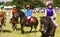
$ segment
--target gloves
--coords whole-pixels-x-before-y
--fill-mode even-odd
[[[56,17],[54,17],[53,20],[56,20]]]

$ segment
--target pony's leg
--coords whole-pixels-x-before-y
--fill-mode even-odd
[[[31,26],[31,28],[30,33],[32,30],[33,26]]]
[[[12,23],[12,28],[14,31],[14,27]]]
[[[16,19],[17,23],[19,23],[18,20],[18,16]]]
[[[24,34],[23,25],[22,23],[21,26],[21,33]]]
[[[42,36],[40,37],[49,37],[49,35],[47,35],[43,33],[42,32]]]
[[[53,37],[55,36],[50,36]]]
[[[6,21],[6,18],[4,18],[3,22],[4,20],[4,26],[7,26],[5,25]]]
[[[42,33],[41,37],[45,37],[46,36]]]
[[[46,37],[49,37],[49,35],[46,35]]]
[[[36,33],[37,26],[34,26],[35,30]]]
[[[15,24],[12,24],[12,27],[14,31],[15,29]]]
[[[2,28],[2,24],[0,28],[1,28],[1,34],[3,32]]]
[[[15,23],[15,32],[16,30],[17,25]]]
[[[54,37],[55,33],[55,31],[52,36],[51,34],[51,37]]]
[[[56,29],[56,27],[53,27],[51,33],[50,32],[51,37],[54,37]]]

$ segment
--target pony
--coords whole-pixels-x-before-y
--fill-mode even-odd
[[[48,36],[54,37],[56,29],[56,27],[50,17],[46,16],[42,16],[44,17],[40,17],[40,24],[41,22],[40,29],[41,34],[42,33],[41,37],[50,37]]]
[[[17,12],[14,12],[14,14],[11,19],[10,22],[11,20],[12,25],[12,29],[16,31],[17,30],[16,26],[17,28],[17,16],[18,16]]]
[[[3,31],[2,28],[2,27],[4,23],[3,20],[4,22],[4,18],[3,13],[0,13],[0,29],[1,33]]]
[[[34,25],[35,30],[36,31],[38,25],[38,21],[37,18],[32,16],[31,18],[33,18],[33,21],[31,23],[30,20],[32,19],[28,20],[25,14],[23,13],[25,12],[20,11],[22,10],[17,9],[18,14],[20,18],[21,29],[21,33],[24,33],[24,29],[22,29],[26,26],[27,27],[31,27],[30,33],[31,32]]]
[[[6,25],[5,26],[6,21],[6,12],[2,12],[3,19],[3,23],[5,27]]]

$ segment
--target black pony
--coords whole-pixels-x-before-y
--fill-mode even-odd
[[[50,17],[44,16],[42,17],[40,17],[40,23],[41,23],[40,27],[40,31],[42,34],[42,36],[40,37],[50,37],[48,36],[54,37],[55,33],[56,27]]]
[[[38,25],[38,21],[36,17],[30,17],[33,18],[34,21],[30,23],[30,21],[28,21],[26,16],[25,15],[21,10],[17,9],[18,14],[19,14],[21,26],[21,33],[25,33],[24,32],[23,28],[26,26],[27,27],[31,27],[30,33],[32,31],[33,25],[35,29],[35,32]]]

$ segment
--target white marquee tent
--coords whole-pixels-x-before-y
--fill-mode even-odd
[[[0,0],[0,2],[12,2],[14,0]]]

